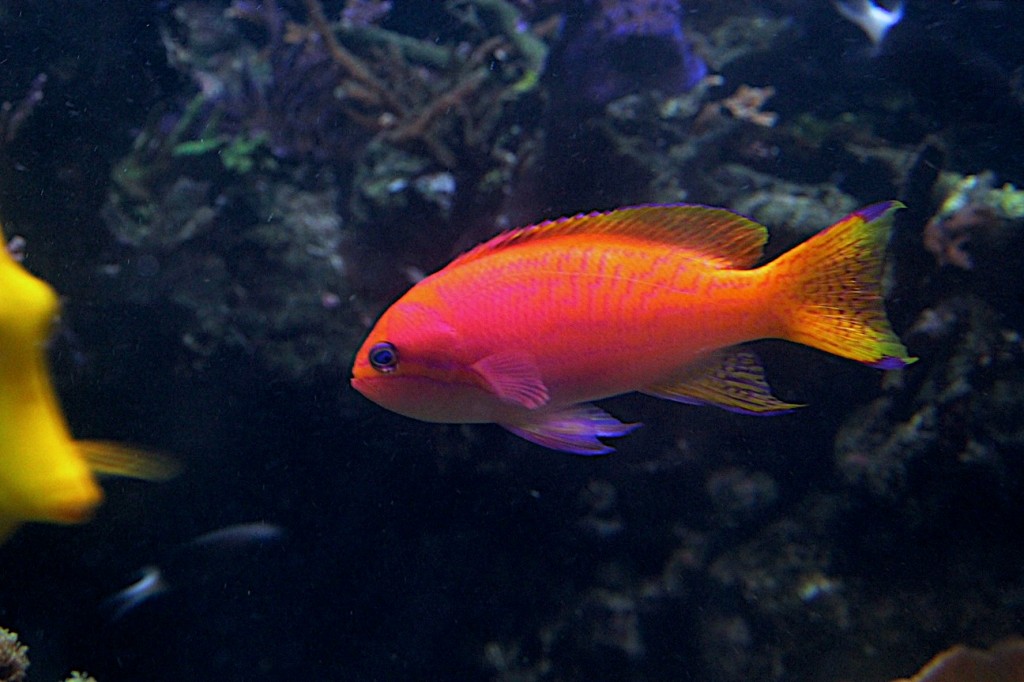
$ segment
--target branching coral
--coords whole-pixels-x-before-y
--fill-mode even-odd
[[[415,221],[418,240],[433,224],[447,223],[460,201],[477,204],[499,197],[533,137],[520,120],[538,100],[535,87],[547,50],[506,0],[448,0],[439,10],[451,19],[451,34],[438,41],[367,23],[378,3],[349,4],[370,14],[329,17],[317,0],[306,0],[301,6],[235,0],[226,11],[205,3],[182,3],[173,12],[177,22],[162,33],[170,62],[192,80],[197,89],[177,110],[156,110],[126,158],[114,168],[114,185],[102,214],[118,245],[114,261],[140,264],[137,268],[112,266],[104,270],[135,302],[173,301],[192,315],[182,335],[185,345],[205,357],[226,346],[245,349],[292,376],[304,376],[311,368],[343,363],[359,330],[355,278],[373,281],[372,265],[351,270],[348,248],[362,248],[363,236],[376,240]]]
[[[29,661],[27,655],[27,647],[20,643],[16,634],[0,627],[0,682],[21,682],[25,679]]]
[[[192,17],[211,13],[210,7],[188,6],[177,11],[182,24],[191,29],[184,38],[165,37],[170,53],[179,67],[191,73],[200,86],[205,112],[199,119],[198,140],[240,136],[265,137],[276,157],[296,156],[338,161],[352,159],[370,137],[377,136],[394,144],[425,150],[440,166],[453,167],[462,148],[484,146],[493,132],[496,110],[535,84],[547,53],[543,42],[518,25],[516,10],[504,0],[464,0],[450,3],[450,13],[461,22],[461,43],[437,44],[352,19],[351,11],[338,22],[330,22],[318,0],[305,0],[306,20],[293,20],[272,0],[260,3],[237,0],[223,16]],[[265,38],[263,45],[247,45],[233,21],[243,21],[262,28]],[[204,54],[203,40],[222,48]],[[209,41],[210,32],[222,34],[220,39]]]

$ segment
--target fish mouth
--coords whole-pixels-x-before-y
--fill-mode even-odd
[[[365,398],[379,405],[383,405],[382,400],[384,399],[381,381],[381,377],[373,375],[367,376],[353,376],[350,382],[350,386],[357,392]]]
[[[367,377],[363,377],[353,376],[350,380],[350,386],[354,389],[361,394],[365,396],[366,394],[364,390],[367,384],[370,379]]]

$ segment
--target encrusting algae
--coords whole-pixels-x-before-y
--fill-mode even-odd
[[[53,388],[46,356],[46,345],[60,308],[59,298],[53,288],[27,271],[5,248],[0,247],[0,543],[25,522],[36,521],[65,524],[82,523],[89,519],[104,497],[94,474],[114,474],[151,480],[166,479],[174,473],[174,465],[164,458],[112,443],[73,440]],[[0,243],[7,243],[0,228]]]

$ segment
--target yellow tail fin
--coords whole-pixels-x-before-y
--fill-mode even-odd
[[[80,440],[75,442],[79,451],[95,474],[112,475],[155,481],[167,480],[176,476],[180,468],[177,462],[167,456],[137,449],[126,445],[105,441]]]
[[[905,206],[896,200],[863,207],[780,257],[768,266],[780,286],[779,315],[784,324],[787,339],[883,369],[897,369],[915,361],[892,330],[884,310],[881,282],[885,250],[891,233],[894,212]]]

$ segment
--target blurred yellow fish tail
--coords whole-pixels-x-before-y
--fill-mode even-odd
[[[73,523],[87,520],[102,499],[102,493],[84,460],[78,456],[52,386],[45,356],[45,345],[59,308],[58,295],[48,284],[32,275],[7,253],[3,234],[0,230],[0,461],[0,517],[10,517],[4,525],[8,534],[20,521],[33,520]]]
[[[0,543],[24,522],[81,523],[89,519],[104,497],[93,473],[111,473],[142,478],[159,479],[173,475],[174,466],[165,458],[148,456],[135,450],[97,442],[78,442],[73,439],[54,390],[46,357],[46,343],[59,310],[59,297],[49,285],[29,272],[7,252],[5,239],[0,229]]]
[[[782,322],[786,339],[883,369],[896,369],[914,361],[889,325],[883,305],[882,278],[885,252],[892,228],[894,212],[904,206],[895,200],[870,206],[855,212],[783,255],[764,268],[766,277],[779,287],[777,314]]]
[[[85,460],[79,456],[56,399],[40,347],[37,357],[20,356],[22,365],[15,370],[7,365],[7,356],[0,365],[0,378],[5,379],[0,391],[0,443],[2,447],[2,484],[0,488],[0,512],[11,514],[26,520],[50,521],[60,523],[80,523],[90,518],[95,507],[102,501],[103,495]]]

